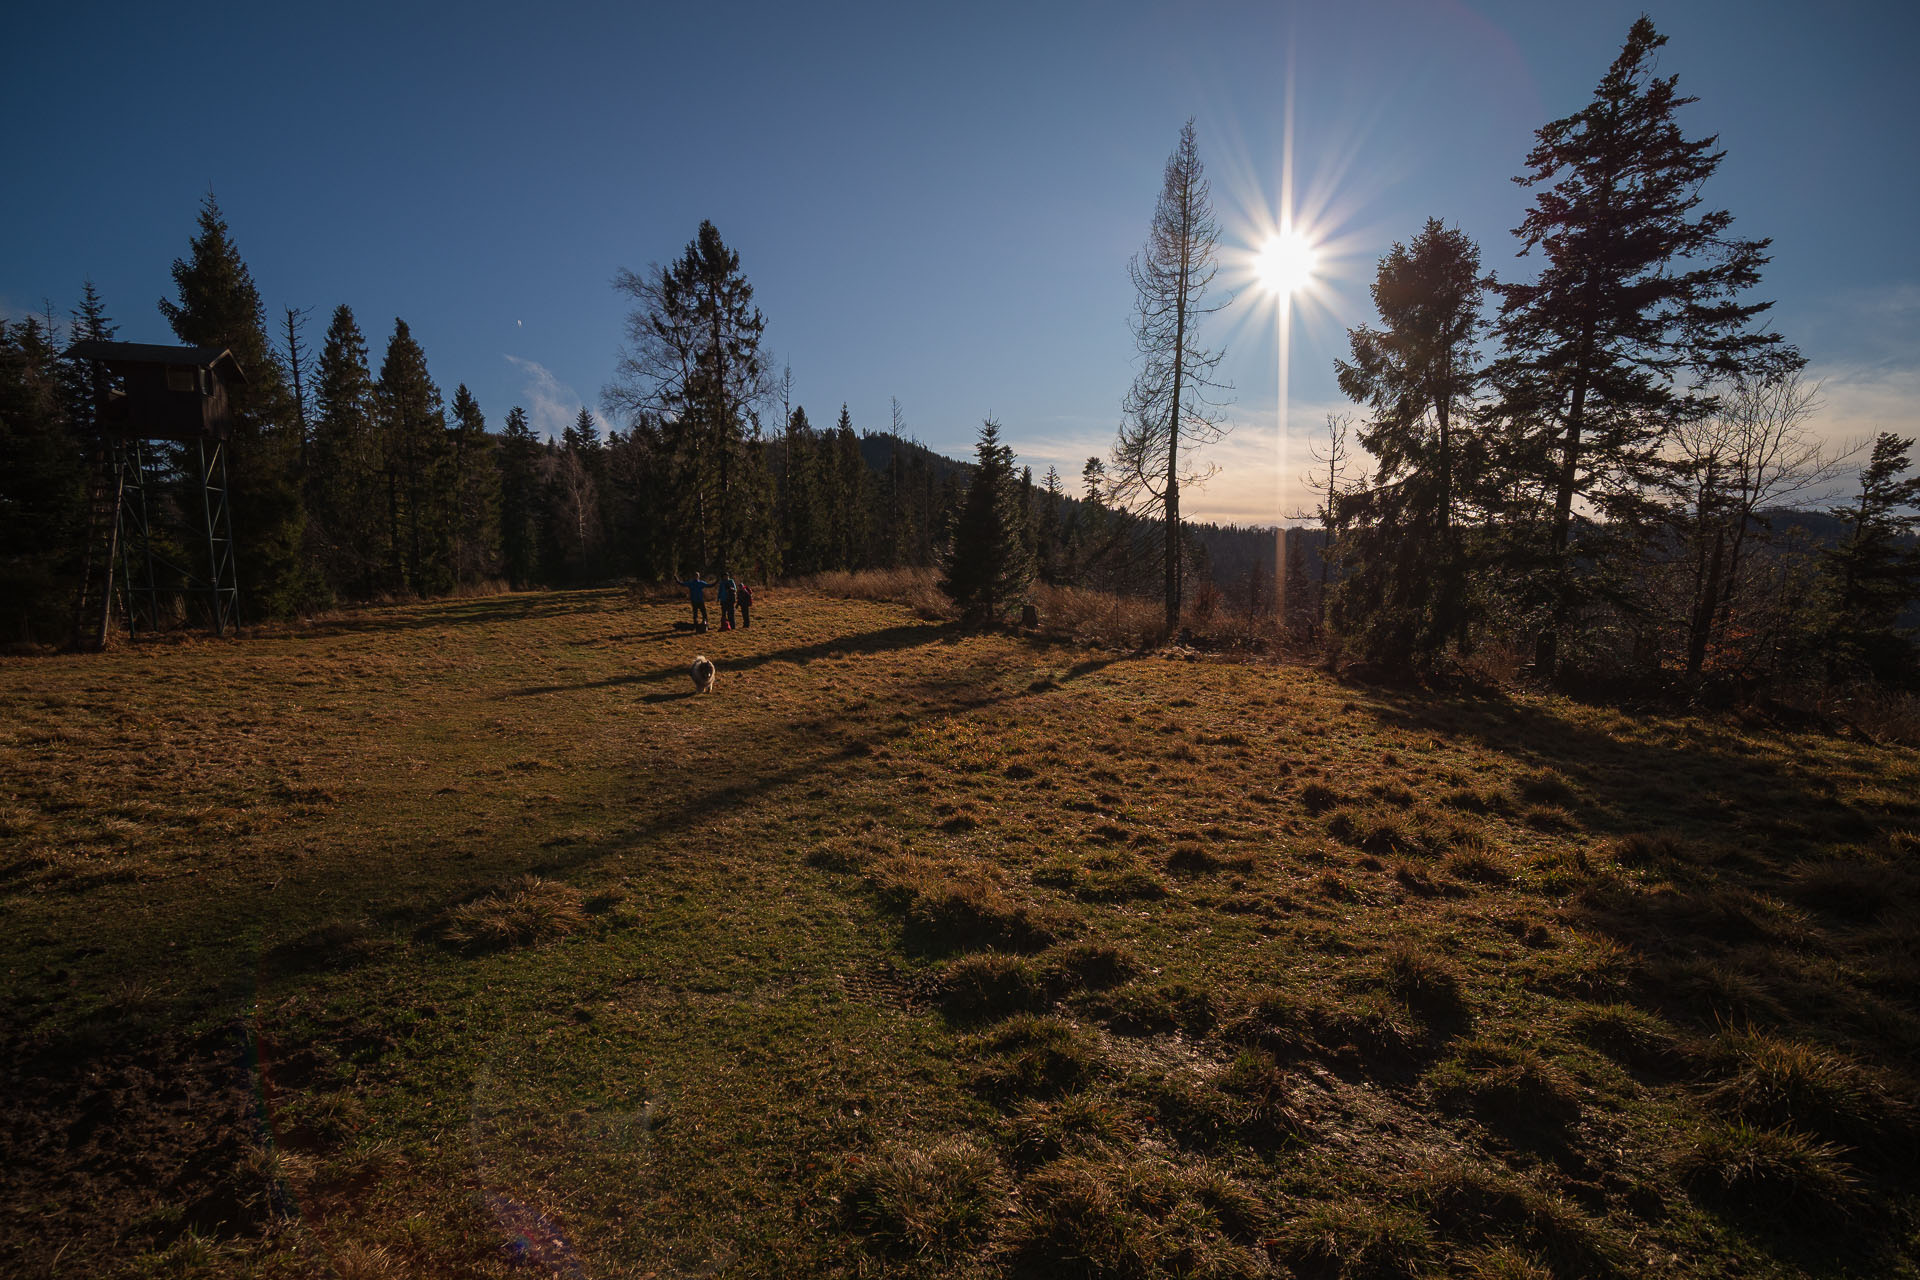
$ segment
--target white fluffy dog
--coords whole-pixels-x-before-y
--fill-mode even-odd
[[[715,682],[716,670],[712,662],[704,656],[697,656],[692,663],[690,674],[694,684],[696,693],[708,693],[713,691]]]

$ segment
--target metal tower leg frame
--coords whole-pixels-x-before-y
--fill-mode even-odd
[[[138,440],[125,440],[116,447],[119,494],[117,536],[121,557],[122,607],[130,637],[160,629],[160,589],[153,544],[148,497],[149,468],[143,443]]]
[[[225,635],[228,629],[238,627],[238,597],[227,476],[225,442],[215,441],[210,445],[203,440],[197,442],[198,478],[202,494],[207,546],[208,575],[206,585],[210,619],[216,635]]]

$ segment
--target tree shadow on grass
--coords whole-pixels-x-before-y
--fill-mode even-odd
[[[756,669],[769,664],[781,662],[799,664],[826,657],[892,653],[937,643],[956,644],[961,634],[939,624],[913,623],[797,646],[734,657],[722,656],[714,661],[722,674]],[[576,684],[543,685],[508,691],[502,697],[517,698],[613,687],[630,684],[650,684],[673,678],[686,678],[688,669],[682,664],[645,672],[622,675]],[[666,700],[649,696],[648,701]]]
[[[612,612],[629,606],[627,595],[619,590],[602,588],[588,590],[520,592],[391,606],[366,606],[366,611],[309,623],[297,632],[304,638],[469,626],[494,626],[563,616]]]

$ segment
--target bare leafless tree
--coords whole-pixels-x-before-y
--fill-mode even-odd
[[[1310,512],[1295,512],[1291,519],[1313,518],[1319,521],[1324,543],[1320,550],[1320,572],[1315,604],[1315,626],[1324,627],[1326,602],[1340,521],[1340,498],[1360,485],[1359,468],[1352,442],[1353,415],[1345,413],[1327,413],[1324,439],[1309,442],[1309,453],[1313,466],[1301,478],[1308,490],[1316,495],[1315,508]]]
[[[286,343],[286,362],[293,395],[299,443],[299,460],[303,473],[307,467],[310,427],[308,411],[307,369],[311,359],[301,341],[306,319],[312,308],[297,308],[289,306],[284,309],[283,325]]]
[[[1122,406],[1123,417],[1114,449],[1109,491],[1116,504],[1165,522],[1164,565],[1166,624],[1177,627],[1182,596],[1180,506],[1181,486],[1201,483],[1212,471],[1194,467],[1193,451],[1218,440],[1225,431],[1207,392],[1221,387],[1212,378],[1222,353],[1206,349],[1197,340],[1198,321],[1232,300],[1208,301],[1207,292],[1217,272],[1218,226],[1213,217],[1209,185],[1199,158],[1194,123],[1189,119],[1168,162],[1146,245],[1129,265],[1137,297],[1132,326],[1141,366]]]
[[[1678,521],[1690,536],[1691,582],[1686,622],[1686,673],[1694,677],[1702,671],[1710,649],[1722,641],[1739,604],[1747,558],[1754,541],[1771,534],[1771,513],[1798,503],[1822,501],[1858,448],[1837,450],[1815,437],[1808,421],[1819,407],[1818,384],[1808,384],[1796,370],[1773,376],[1735,380],[1721,392],[1719,412],[1678,426],[1672,439],[1682,485],[1674,508]]]

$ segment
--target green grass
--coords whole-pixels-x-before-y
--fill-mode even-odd
[[[1313,669],[960,634],[885,602],[770,591],[750,632],[678,634],[679,607],[610,590],[395,606],[225,643],[189,639],[89,657],[0,660],[0,997],[0,1263],[9,1275],[1482,1276],[1915,1275],[1914,1058],[1920,1051],[1920,762],[1908,751],[1709,718],[1630,713],[1538,695],[1465,696],[1343,685]],[[717,692],[695,697],[685,668],[697,650],[719,665]]]

